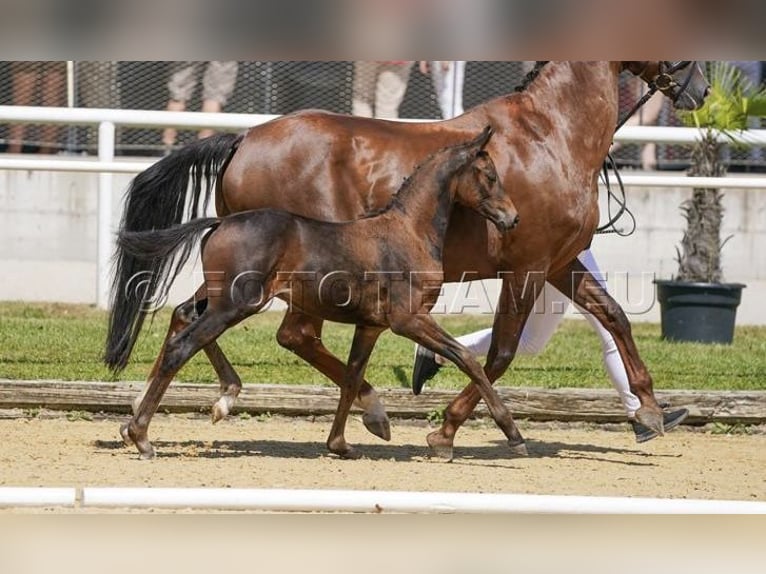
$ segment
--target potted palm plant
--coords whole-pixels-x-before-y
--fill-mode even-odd
[[[717,188],[694,188],[691,197],[680,206],[687,224],[677,253],[678,273],[672,280],[656,280],[657,294],[661,310],[662,338],[670,340],[715,343],[732,343],[737,310],[744,284],[724,282],[721,263],[721,252],[727,240],[721,238],[721,225],[724,213],[721,190]],[[754,86],[744,78],[738,68],[724,62],[713,62],[709,69],[711,89],[705,104],[700,110],[683,114],[684,123],[699,128],[701,138],[694,144],[688,176],[696,177],[721,177],[726,171],[723,153],[727,143],[737,146],[747,146],[742,136],[750,118],[766,116],[766,89]]]

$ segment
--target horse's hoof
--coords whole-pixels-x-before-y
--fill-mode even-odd
[[[362,422],[369,432],[378,437],[386,441],[390,441],[391,439],[390,421],[386,413],[370,413],[364,412],[362,418]]]
[[[212,425],[218,422],[226,417],[228,413],[225,414],[217,402],[212,408],[211,415]]]
[[[635,412],[635,417],[641,424],[655,432],[660,436],[664,435],[664,427],[663,412],[659,410],[650,409],[646,407],[641,407]]]
[[[443,459],[447,462],[453,461],[453,446],[452,441],[441,436],[438,430],[427,435],[427,442],[431,451],[432,456]]]
[[[513,455],[520,457],[527,457],[529,453],[528,452],[526,444],[523,442],[512,445],[509,440],[509,446]]]
[[[128,431],[129,423],[124,423],[120,428],[120,434],[125,445],[126,446],[133,446],[134,442],[130,436]]]
[[[139,451],[139,460],[150,460],[154,459],[156,455],[154,449],[150,445],[147,449]]]
[[[230,413],[235,402],[234,398],[228,395],[224,395],[219,398],[217,402],[213,406],[211,412],[212,423],[214,424],[227,417]]]
[[[348,447],[344,452],[335,453],[342,459],[347,460],[355,460],[360,459],[362,455],[359,451],[352,447]]]
[[[351,460],[359,459],[361,455],[358,451],[343,440],[328,442],[327,446],[329,451],[342,459]]]

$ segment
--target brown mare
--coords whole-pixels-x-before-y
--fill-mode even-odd
[[[633,392],[641,402],[637,420],[662,434],[662,413],[653,393],[652,379],[634,344],[628,320],[621,308],[582,267],[576,257],[589,244],[599,221],[597,178],[612,142],[618,114],[618,76],[626,70],[661,90],[680,109],[700,107],[710,88],[696,62],[574,62],[562,61],[537,65],[520,91],[488,101],[451,120],[429,123],[402,123],[312,111],[298,112],[255,127],[242,136],[222,135],[185,146],[137,176],[128,191],[121,230],[161,229],[183,220],[187,200],[192,207],[191,218],[196,217],[198,199],[211,197],[211,177],[216,178],[216,207],[219,215],[262,207],[277,207],[298,214],[324,220],[348,220],[385,205],[413,166],[435,150],[465,140],[489,123],[496,132],[488,147],[504,187],[518,208],[522,222],[515,231],[502,237],[471,211],[459,208],[454,210],[445,239],[444,262],[445,281],[460,281],[468,272],[472,279],[496,277],[501,272],[502,287],[484,372],[492,383],[506,371],[514,356],[521,330],[545,279],[594,315],[615,338]],[[150,293],[160,271],[155,263],[118,250],[105,363],[118,372],[127,362],[147,311],[147,303],[134,286],[146,282]],[[278,340],[342,387],[345,365],[325,348],[321,340],[322,320],[294,310],[287,313],[278,332]],[[430,447],[450,457],[455,433],[481,399],[477,387],[470,383],[448,407],[442,428],[427,437]],[[366,428],[382,438],[389,439],[388,419],[374,389],[365,380],[358,395]],[[242,387],[239,378],[215,342],[204,348],[220,379],[224,403],[229,405]],[[195,318],[206,294],[203,286],[193,298],[175,309],[166,341]]]
[[[492,134],[487,127],[477,139],[433,153],[405,182],[386,208],[370,216],[346,222],[323,222],[272,209],[241,212],[222,218],[203,218],[162,230],[120,233],[119,247],[134,256],[175,261],[160,280],[160,290],[166,292],[199,236],[212,229],[203,240],[201,256],[208,294],[207,304],[199,317],[167,342],[151,385],[156,396],[148,394],[131,421],[122,428],[123,439],[136,444],[142,458],[152,458],[155,454],[146,432],[158,401],[177,371],[199,350],[217,339],[226,329],[264,308],[276,296],[303,313],[356,326],[336,414],[327,443],[330,451],[344,458],[357,458],[357,453],[343,438],[347,416],[362,383],[368,359],[380,334],[388,328],[450,358],[476,385],[511,446],[524,450],[524,442],[509,413],[473,355],[442,329],[429,314],[441,288],[443,244],[453,203],[461,205],[494,223],[501,234],[513,228],[519,219],[515,208],[499,182],[493,162],[483,149]]]

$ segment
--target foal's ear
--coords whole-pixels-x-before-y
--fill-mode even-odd
[[[479,136],[474,140],[474,144],[478,147],[479,150],[483,150],[491,138],[493,131],[492,127],[489,125],[487,125]]]

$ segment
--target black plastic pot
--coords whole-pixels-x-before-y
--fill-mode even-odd
[[[733,339],[737,308],[741,300],[741,290],[747,286],[739,283],[695,283],[666,280],[655,280],[661,312],[661,320],[662,338],[673,341],[730,344]]]

